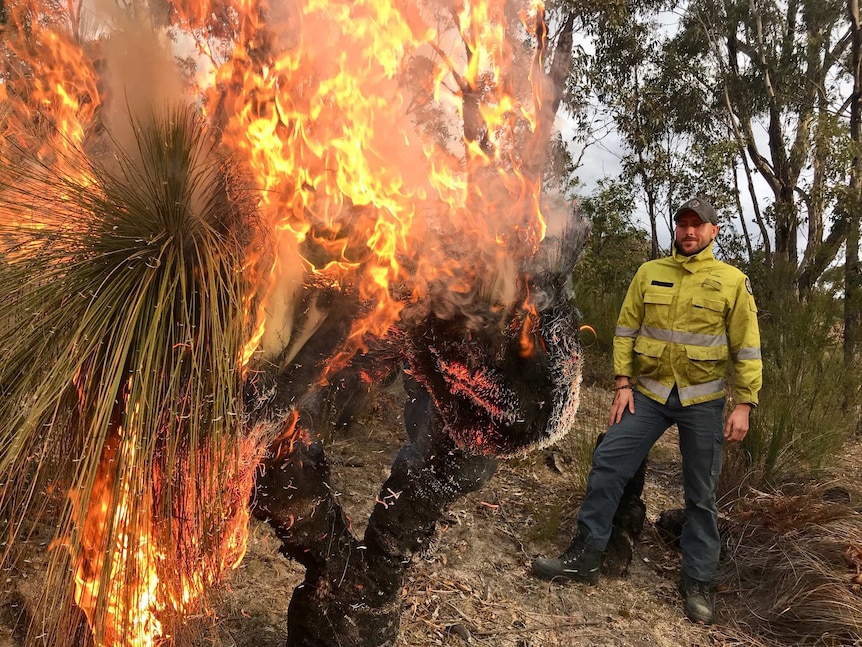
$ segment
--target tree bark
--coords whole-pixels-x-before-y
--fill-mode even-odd
[[[313,441],[299,428],[295,415],[285,435],[271,447],[255,485],[255,500],[252,510],[255,517],[268,522],[282,542],[281,553],[305,566],[305,581],[293,591],[287,613],[288,647],[319,647],[346,644],[361,646],[393,645],[397,632],[401,597],[389,587],[380,585],[380,573],[371,568],[367,556],[350,530],[349,523],[329,484],[329,469],[321,444]]]
[[[768,34],[765,15],[755,0],[750,0],[746,25],[754,34],[749,44],[738,39],[739,22],[729,23],[726,31],[729,102],[743,136],[748,154],[758,172],[768,184],[774,196],[775,240],[774,263],[784,265],[782,273],[789,270],[796,273],[797,287],[801,272],[797,248],[799,217],[796,201],[796,193],[802,171],[807,163],[812,147],[811,132],[818,95],[846,44],[844,37],[830,50],[829,35],[836,25],[837,15],[804,13],[798,1],[791,0],[786,5],[783,17],[775,17],[780,20]],[[760,152],[754,132],[754,117],[744,90],[737,92],[734,87],[745,88],[745,78],[738,68],[738,55],[745,55],[757,71],[766,103],[768,158]],[[800,88],[785,87],[786,78],[798,68],[804,80]],[[805,256],[812,259],[817,253],[812,244],[819,245],[820,239],[815,243],[809,241]],[[813,266],[805,279],[811,282],[816,279]],[[779,42],[774,46],[770,46],[770,32]],[[819,232],[816,209],[814,215],[814,229]],[[800,14],[805,16],[804,24],[798,24]]]
[[[734,188],[734,197],[745,244],[749,263],[753,263],[754,253],[743,207],[741,201],[738,177],[734,168],[732,172]]]
[[[534,99],[536,107],[537,124],[526,147],[526,152],[524,156],[523,169],[526,176],[535,181],[540,178],[546,164],[548,148],[554,121],[562,100],[572,65],[572,51],[574,35],[574,12],[568,12],[565,16],[555,47],[549,70],[545,72],[545,59],[548,43],[548,32],[543,12],[538,16],[536,37],[539,44],[532,65]]]
[[[845,268],[844,357],[847,366],[854,366],[860,351],[860,325],[862,325],[862,270],[859,259],[860,223],[860,209],[862,205],[862,148],[862,22],[860,18],[859,0],[849,0],[848,6],[852,27],[851,61],[854,81],[850,122],[851,138],[855,146],[849,190],[850,196],[847,220],[849,227],[846,246]]]
[[[731,101],[729,84],[731,79],[738,77],[739,73],[736,61],[738,56],[736,35],[732,27],[728,29],[727,39],[728,61],[727,66],[716,46],[715,57],[720,69],[723,80],[723,103],[734,138],[736,142],[741,164],[746,177],[748,193],[751,199],[756,223],[761,233],[765,265],[770,268],[773,262],[772,257],[772,247],[768,230],[759,206],[757,193],[754,186],[751,169],[748,164],[746,140]],[[737,201],[739,206],[740,220],[744,232],[749,255],[749,262],[753,261],[753,249],[745,222],[745,217],[739,199],[739,192],[737,191]],[[734,173],[734,181],[736,185],[736,177]]]

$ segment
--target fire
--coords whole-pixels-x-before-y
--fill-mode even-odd
[[[465,283],[464,266],[440,250],[455,239],[470,240],[476,265],[498,266],[512,240],[529,239],[534,246],[544,235],[544,222],[537,204],[538,180],[518,173],[517,130],[529,130],[535,121],[531,93],[513,68],[512,33],[501,2],[467,2],[459,5],[452,27],[434,27],[441,17],[432,10],[389,0],[342,1],[338,2],[299,2],[277,10],[264,2],[235,6],[239,16],[230,54],[221,61],[211,59],[213,71],[203,88],[207,113],[214,119],[224,118],[223,142],[244,157],[262,195],[260,208],[278,238],[275,246],[301,256],[303,246],[326,230],[335,261],[323,268],[306,256],[309,270],[332,276],[333,283],[357,285],[362,300],[373,305],[355,325],[341,359],[330,362],[331,371],[364,346],[364,337],[383,335],[399,315],[404,302],[393,298],[393,286],[403,286],[418,299],[435,282]],[[247,344],[241,363],[250,363],[256,351],[271,357],[283,348],[289,334],[268,305],[291,287],[297,260],[276,254],[266,278],[267,296],[255,316],[257,333]],[[448,125],[479,121],[483,142],[465,135],[460,153],[435,133],[423,132],[412,112],[430,101],[440,106]],[[201,33],[210,12],[196,3],[177,3],[174,22],[194,35]],[[434,61],[416,89],[404,81],[415,76],[417,61]],[[459,38],[470,55],[451,54]],[[198,50],[211,53],[210,41],[198,37]],[[535,13],[525,13],[525,21],[535,20]],[[404,270],[404,258],[416,270]],[[421,247],[440,239],[433,248]],[[265,25],[257,17],[270,16]]]
[[[117,478],[114,473],[118,450],[134,451],[132,442],[120,443],[125,433],[118,428],[116,436],[105,445],[95,483],[85,504],[71,491],[73,507],[77,510],[85,509],[81,531],[79,558],[75,574],[75,600],[94,629],[95,647],[128,645],[138,647],[151,647],[164,630],[155,613],[159,579],[156,569],[158,554],[151,537],[149,509],[152,501],[138,501],[129,481],[122,482],[114,489]],[[109,584],[107,592],[100,589],[104,580]],[[114,510],[113,518],[106,517],[109,510]],[[105,570],[111,575],[108,579],[102,578]]]
[[[40,21],[31,19],[32,14],[47,13],[37,2],[6,2],[6,15],[7,27],[4,31],[5,46],[17,60],[24,61],[30,69],[16,69],[4,75],[3,92],[7,111],[0,146],[6,139],[23,148],[38,147],[38,157],[45,161],[56,159],[61,161],[83,142],[86,126],[92,119],[99,106],[100,99],[93,56],[87,52],[71,29],[69,23],[55,16],[50,20]],[[63,170],[74,177],[82,170],[66,164]],[[42,140],[37,143],[33,141],[34,121],[36,125],[36,135]]]
[[[166,552],[150,513],[151,497],[138,498],[125,483],[115,490],[116,476],[107,468],[100,471],[82,516],[81,543],[75,575],[75,602],[81,608],[93,630],[95,647],[150,647],[162,639],[170,639],[160,618],[164,614],[171,619],[200,610],[204,604],[203,595],[226,571],[237,566],[245,554],[249,514],[246,506],[236,509],[232,518],[225,519],[232,528],[217,563],[207,563],[206,556],[197,555],[186,547],[187,555]],[[177,562],[183,558],[200,558],[200,568],[190,577],[177,573]],[[108,446],[100,466],[109,466],[118,447]],[[74,508],[82,509],[82,502],[73,497]],[[103,582],[109,582],[107,591],[100,590]],[[115,511],[112,518],[106,517],[106,510]],[[249,477],[246,498],[252,482]]]
[[[134,465],[137,442],[133,413],[129,430],[117,427],[104,445],[95,480],[86,498],[76,488],[69,492],[73,508],[81,522],[78,533],[69,542],[70,551],[77,561],[74,576],[74,600],[93,628],[94,647],[152,647],[172,638],[168,626],[184,615],[205,611],[205,594],[226,572],[240,563],[246,551],[247,529],[250,514],[247,503],[251,491],[254,469],[260,458],[260,443],[253,434],[242,442],[235,465],[240,466],[223,494],[227,505],[219,524],[223,535],[219,552],[213,553],[193,539],[199,534],[187,527],[196,521],[182,520],[174,527],[169,538],[153,513],[154,491],[141,486],[142,475],[126,472],[126,466]],[[195,479],[186,479],[183,500],[186,514],[195,512],[197,496]],[[154,468],[154,481],[156,490],[167,476]],[[187,561],[198,567],[189,573],[177,565]],[[187,460],[180,470],[190,470]]]
[[[295,0],[271,5],[264,0],[181,0],[171,4],[167,42],[191,50],[198,69],[187,77],[187,100],[197,106],[250,177],[269,239],[252,242],[244,269],[257,290],[244,300],[250,334],[236,361],[243,375],[280,354],[300,335],[292,326],[303,276],[314,275],[321,284],[353,288],[364,306],[339,354],[327,363],[329,375],[364,347],[368,338],[384,336],[406,306],[432,292],[463,294],[487,279],[495,303],[508,303],[516,277],[512,255],[531,253],[546,234],[539,200],[541,177],[525,169],[524,143],[535,130],[542,97],[538,82],[526,74],[530,53],[512,44],[523,42],[541,19],[542,4],[533,0],[513,22],[503,0],[412,3],[401,0]],[[196,580],[174,581],[171,564],[180,559],[200,558],[207,548],[187,545],[180,536],[167,536],[152,511],[155,493],[124,479],[119,467],[134,461],[134,426],[114,429],[102,455],[97,480],[70,497],[81,525],[75,578],[76,600],[92,625],[97,645],[151,645],[170,636],[162,617],[190,611],[219,574],[242,557],[247,512],[244,507],[261,444],[250,440],[241,457],[234,500],[224,508],[231,525],[228,554],[214,557]],[[105,110],[123,111],[124,87],[106,88],[104,45],[113,37],[107,25],[93,39],[80,32],[81,16],[46,0],[7,0],[3,46],[28,67],[0,75],[0,145],[6,158],[35,147],[39,161],[86,184],[88,138]],[[523,317],[522,351],[531,354],[534,312]],[[74,223],[52,221],[51,214],[34,213],[31,227],[71,227]],[[179,500],[194,512],[197,492],[190,488]],[[175,476],[153,473],[152,482]],[[180,460],[177,469],[194,469]]]

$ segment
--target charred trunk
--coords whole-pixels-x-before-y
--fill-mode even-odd
[[[329,484],[330,471],[321,444],[299,436],[280,440],[273,446],[256,483],[256,499],[253,511],[256,517],[269,523],[282,543],[281,553],[306,567],[305,579],[294,591],[287,611],[288,645],[292,647],[326,647],[345,644],[361,646],[391,645],[397,632],[400,607],[398,592],[380,584],[363,548],[350,530],[349,523]]]
[[[497,464],[494,458],[466,453],[454,446],[428,393],[410,380],[405,415],[409,440],[396,457],[390,475],[382,487],[362,542],[351,532],[349,523],[329,484],[330,473],[321,444],[289,426],[286,434],[271,448],[256,484],[255,516],[271,524],[282,543],[281,553],[306,567],[305,581],[294,591],[287,613],[288,647],[332,647],[349,644],[355,647],[388,647],[396,644],[401,610],[403,578],[413,556],[427,546],[443,513],[454,500],[481,487],[493,475]]]
[[[396,584],[400,589],[401,565],[406,564],[414,554],[426,548],[436,529],[436,525],[451,503],[465,494],[478,490],[488,481],[496,470],[497,460],[488,456],[472,454],[457,448],[446,431],[440,415],[430,395],[411,378],[406,378],[408,398],[405,408],[405,422],[410,440],[395,459],[390,476],[383,485],[375,508],[369,520],[364,542],[370,556],[380,560],[381,571],[393,566],[399,572]]]
[[[577,311],[571,300],[567,279],[581,242],[580,231],[572,228],[541,257],[543,265],[525,267],[518,285],[522,293],[503,309],[480,290],[442,317],[427,303],[413,304],[413,311],[405,312],[386,344],[350,365],[357,375],[340,374],[332,396],[302,386],[321,383],[313,375],[332,354],[332,344],[346,333],[335,315],[343,309],[336,294],[331,302],[316,297],[314,304],[328,303],[331,315],[296,355],[276,358],[274,374],[259,376],[254,393],[249,393],[251,408],[262,420],[275,420],[289,412],[282,437],[274,443],[262,465],[255,487],[254,516],[271,524],[282,543],[281,552],[306,567],[305,581],[295,590],[288,608],[288,647],[388,647],[397,644],[403,581],[414,555],[429,545],[439,520],[455,500],[482,487],[496,471],[498,458],[516,455],[553,442],[571,427],[579,398],[580,360]],[[408,365],[404,418],[408,440],[396,456],[361,539],[355,535],[330,483],[330,472],[322,445],[310,430],[309,422],[328,417],[320,411],[334,405],[332,420],[348,422],[365,399],[367,382],[378,383],[401,364]]]

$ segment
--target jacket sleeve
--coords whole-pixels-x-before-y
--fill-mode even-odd
[[[634,346],[644,315],[644,307],[642,283],[643,267],[642,265],[630,284],[618,318],[613,344],[614,376],[622,375],[631,377],[635,377],[634,354]]]
[[[734,371],[734,399],[737,404],[748,403],[756,406],[758,402],[758,395],[762,385],[762,364],[760,338],[755,301],[751,291],[749,279],[743,275],[736,288],[736,298],[727,318],[727,329],[730,353]]]

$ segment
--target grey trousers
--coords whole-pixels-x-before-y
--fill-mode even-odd
[[[685,519],[681,540],[683,571],[697,580],[711,582],[717,572],[720,550],[720,540],[717,525],[716,493],[722,462],[724,398],[704,403],[682,407],[675,386],[665,406],[635,391],[635,414],[625,411],[620,422],[611,426],[602,442],[595,451],[584,500],[578,516],[578,523],[586,532],[586,544],[603,552],[610,537],[613,517],[625,486],[661,435],[674,423],[678,426],[685,498]]]

